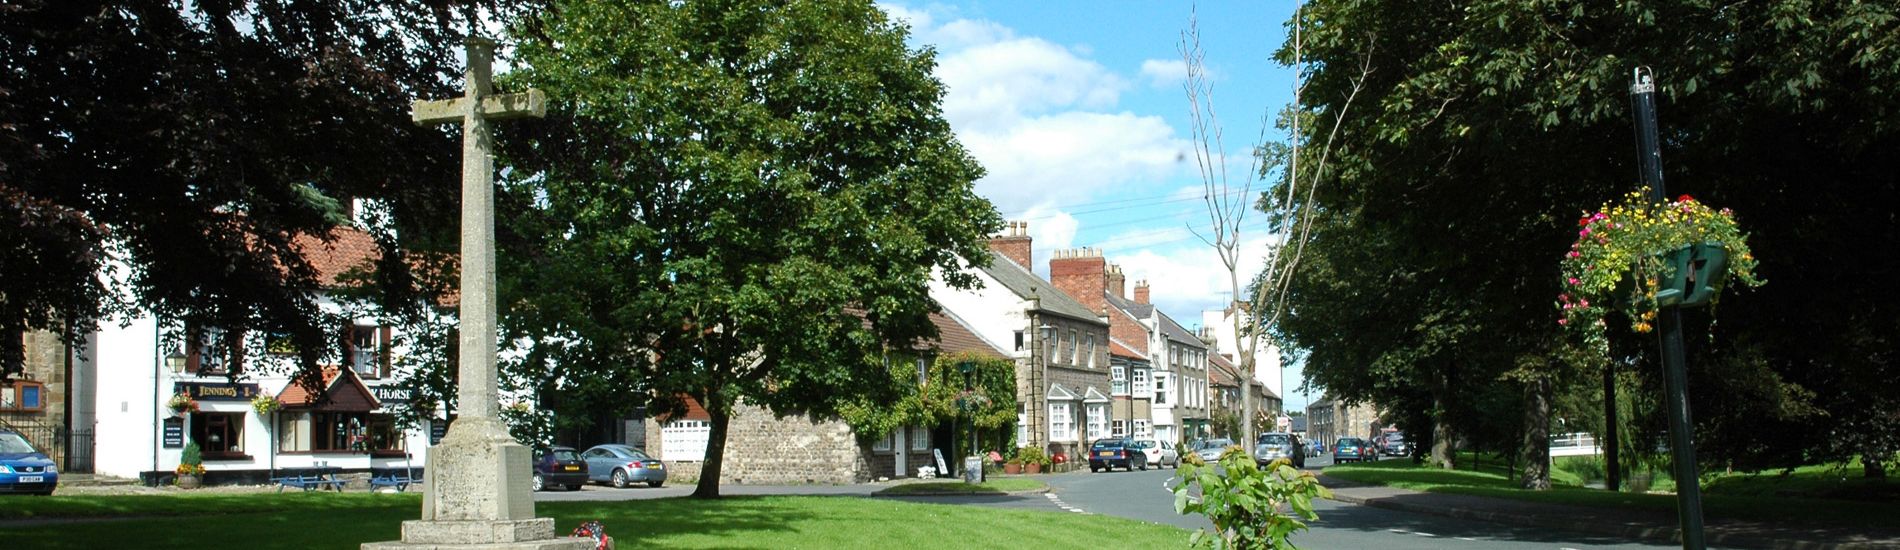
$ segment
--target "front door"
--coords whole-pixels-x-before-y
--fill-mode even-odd
[[[898,478],[907,477],[907,455],[908,443],[906,439],[908,435],[908,427],[899,427],[896,431],[893,448],[895,461],[893,478]]]

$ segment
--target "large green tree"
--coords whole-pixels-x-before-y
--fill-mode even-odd
[[[868,1],[722,1],[560,2],[519,29],[522,71],[514,80],[546,90],[553,101],[547,121],[506,128],[511,242],[504,242],[504,325],[524,346],[527,366],[573,404],[648,401],[654,413],[680,412],[689,396],[711,414],[711,436],[696,496],[716,498],[729,419],[740,400],[784,414],[834,415],[841,404],[857,401],[891,402],[900,392],[879,360],[883,352],[935,334],[927,288],[935,269],[956,285],[974,284],[960,258],[984,258],[985,236],[1001,226],[999,215],[972,188],[982,170],[955,139],[939,108],[945,89],[931,74],[934,55],[905,46],[906,31]]]
[[[455,55],[472,19],[502,13],[519,2],[506,0],[306,1],[19,0],[0,8],[0,164],[0,333],[59,328],[64,322],[87,322],[110,312],[149,312],[181,326],[260,330],[289,335],[297,341],[307,367],[334,344],[334,333],[315,306],[316,274],[295,244],[300,236],[326,237],[341,219],[337,197],[381,198],[407,224],[404,236],[419,240],[452,225],[455,202],[441,200],[455,184],[456,149],[446,130],[416,127],[408,118],[410,99],[449,95],[460,64]],[[115,264],[130,287],[127,301],[115,301],[96,276]],[[399,249],[386,234],[386,250]]]
[[[1866,453],[1876,465],[1900,448],[1900,435],[1873,426],[1891,424],[1900,408],[1894,350],[1900,329],[1900,298],[1881,287],[1896,267],[1900,229],[1889,207],[1897,197],[1900,97],[1888,92],[1900,84],[1900,8],[1890,3],[1782,1],[1748,4],[1695,1],[1629,3],[1488,0],[1453,4],[1380,4],[1318,0],[1302,10],[1306,54],[1317,67],[1300,107],[1322,122],[1334,120],[1366,63],[1364,105],[1344,113],[1334,173],[1310,201],[1322,229],[1306,253],[1313,268],[1299,271],[1283,331],[1313,352],[1306,371],[1316,382],[1347,397],[1425,405],[1415,394],[1429,390],[1440,415],[1462,400],[1459,383],[1499,392],[1498,377],[1522,382],[1515,405],[1534,413],[1467,416],[1473,429],[1525,434],[1527,446],[1541,445],[1544,423],[1536,409],[1605,366],[1561,362],[1553,299],[1559,291],[1556,261],[1574,235],[1576,216],[1637,187],[1628,93],[1632,68],[1647,64],[1657,73],[1668,190],[1738,211],[1752,238],[1768,287],[1722,302],[1717,326],[1704,311],[1689,315],[1691,392],[1703,460],[1752,468]],[[1652,340],[1624,332],[1611,335],[1644,384],[1632,391],[1659,392]],[[1309,139],[1332,129],[1307,126]]]

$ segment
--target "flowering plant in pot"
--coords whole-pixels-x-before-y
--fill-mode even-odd
[[[1037,447],[1029,446],[1018,449],[1017,460],[1020,460],[1026,472],[1032,474],[1040,473],[1045,468],[1051,466],[1051,461],[1044,451]]]
[[[206,471],[202,464],[202,456],[200,448],[195,441],[188,442],[182,451],[180,463],[174,470],[176,477],[175,483],[179,487],[185,489],[193,489],[201,486],[203,477]]]
[[[1731,209],[1714,209],[1686,194],[1663,204],[1653,204],[1638,191],[1580,218],[1578,236],[1562,261],[1563,291],[1558,295],[1559,324],[1597,354],[1608,353],[1605,316],[1613,306],[1626,314],[1635,333],[1651,332],[1659,308],[1674,305],[1714,304],[1730,277],[1752,288],[1764,283],[1754,272],[1757,263]]]

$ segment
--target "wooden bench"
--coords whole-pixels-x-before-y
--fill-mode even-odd
[[[277,492],[281,493],[286,487],[293,487],[308,491],[322,489],[329,489],[341,492],[346,481],[336,478],[335,474],[341,470],[337,468],[286,468],[279,471],[283,474],[271,478],[272,482],[279,485]]]
[[[399,492],[406,491],[407,486],[415,482],[421,476],[412,468],[383,468],[371,467],[370,472],[369,484],[372,491],[378,487],[395,487]]]

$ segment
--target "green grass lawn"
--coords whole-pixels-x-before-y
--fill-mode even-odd
[[[1443,470],[1415,465],[1411,460],[1389,460],[1370,463],[1341,465],[1325,468],[1325,475],[1357,482],[1387,485],[1421,491],[1453,493],[1582,506],[1634,508],[1674,514],[1676,495],[1616,492],[1578,487],[1574,481],[1567,485],[1554,479],[1551,491],[1531,491],[1520,489],[1517,483],[1504,477],[1502,462],[1496,471]],[[1872,501],[1790,496],[1790,492],[1765,489],[1772,485],[1746,476],[1728,475],[1719,478],[1704,491],[1704,516],[1711,519],[1723,518],[1762,521],[1790,521],[1820,525],[1841,525],[1850,526],[1883,525],[1900,516],[1900,503],[1892,498]],[[1796,487],[1816,482],[1794,481]]]
[[[587,520],[600,520],[621,548],[916,548],[941,546],[952,540],[957,547],[1092,548],[1111,540],[1119,547],[1158,548],[1183,546],[1190,532],[1178,528],[1104,516],[919,503],[854,497],[783,496],[779,497],[730,497],[714,501],[671,499],[601,502],[538,502],[537,513],[555,519],[562,533]],[[32,527],[0,527],[5,548],[353,548],[363,542],[398,539],[401,520],[417,518],[420,504],[417,494],[283,494],[261,495],[154,496],[150,497],[98,496],[50,497],[7,499],[2,508],[9,518],[79,516],[148,516],[144,519],[46,524]]]
[[[1044,483],[1035,479],[1023,478],[989,478],[981,484],[971,484],[958,481],[906,483],[878,491],[874,494],[881,496],[900,496],[904,495],[952,493],[974,495],[999,495],[1011,492],[1042,489],[1048,486]]]

